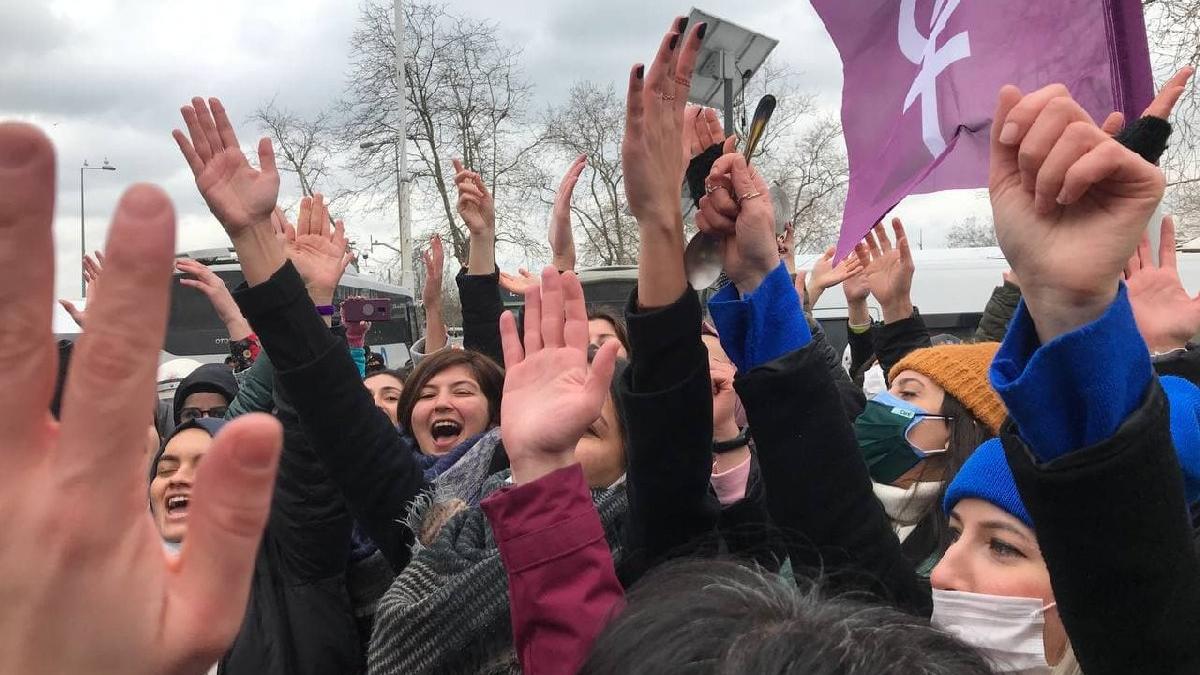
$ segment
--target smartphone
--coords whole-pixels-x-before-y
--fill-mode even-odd
[[[358,322],[363,321],[374,322],[391,320],[391,300],[386,298],[352,298],[344,301],[342,305],[343,319],[347,322]]]

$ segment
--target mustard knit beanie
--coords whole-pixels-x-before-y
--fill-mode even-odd
[[[894,366],[889,373],[889,382],[904,370],[912,370],[928,377],[961,403],[982,423],[988,427],[993,434],[997,434],[1007,415],[1003,402],[992,388],[989,381],[989,367],[1000,346],[999,342],[984,342],[973,344],[945,345],[917,350],[909,354]]]

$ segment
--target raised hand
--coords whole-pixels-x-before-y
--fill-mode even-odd
[[[1165,181],[1161,171],[1110,137],[1093,122],[1062,85],[1052,85],[1024,97],[1016,87],[1006,85],[1000,92],[991,141],[990,194],[998,242],[1011,266],[1020,279],[1023,296],[1043,343],[1100,317],[1115,298],[1118,279],[1141,238],[1142,231],[1163,195]]]
[[[630,75],[627,102],[626,130],[622,143],[622,160],[628,205],[635,218],[669,228],[681,225],[680,198],[685,165],[680,161],[680,149],[683,145],[684,113],[691,75],[699,45],[699,39],[693,30],[692,38],[680,45],[686,25],[686,19],[678,16],[662,40],[657,54],[647,74],[643,64],[635,65]]]
[[[528,288],[539,284],[539,278],[536,277],[525,268],[519,268],[516,276],[501,271],[499,282],[502,288],[514,294],[523,296]]]
[[[205,294],[218,316],[229,332],[231,340],[236,341],[244,339],[252,333],[250,327],[227,288],[223,280],[204,264],[189,258],[176,259],[175,266],[177,270],[194,278],[180,278],[180,285],[194,288]]]
[[[722,156],[714,163],[708,181],[724,181],[732,186],[733,194],[737,195],[737,213],[731,228],[727,217],[717,212],[709,195],[701,199],[701,208],[696,218],[696,224],[701,231],[727,237],[723,251],[725,273],[743,295],[750,293],[760,285],[763,279],[780,265],[775,228],[774,210],[765,179],[738,153],[730,153]]]
[[[98,280],[103,269],[104,259],[103,253],[98,250],[92,255],[85,255],[82,261],[83,275],[88,291],[87,295],[90,295],[92,287]]]
[[[810,305],[815,306],[822,294],[828,289],[838,285],[853,277],[861,274],[863,268],[861,262],[857,256],[848,256],[835,266],[832,262],[836,251],[836,247],[829,247],[813,265],[809,279],[810,296]]]
[[[1136,251],[1127,264],[1125,274],[1129,298],[1139,330],[1152,353],[1163,353],[1186,347],[1187,343],[1200,332],[1200,297],[1190,297],[1183,286],[1178,272],[1175,248],[1175,226],[1172,216],[1167,216],[1162,220],[1159,253],[1159,265],[1155,265],[1151,256],[1149,239],[1144,235]]]
[[[588,321],[581,284],[573,272],[560,273],[549,265],[543,270],[541,286],[531,286],[526,294],[524,344],[519,339],[513,314],[507,311],[501,317],[500,328],[506,370],[501,415],[501,432],[516,484],[526,483],[575,462],[573,450],[585,431],[600,415],[614,371],[618,341],[609,341],[600,347],[589,369],[588,358]]]
[[[297,223],[293,228],[280,209],[274,209],[272,222],[276,235],[284,240],[286,254],[302,277],[315,305],[327,305],[332,302],[334,291],[354,257],[349,250],[343,222],[339,218],[331,228],[328,209],[321,193],[314,193],[313,197],[304,197],[301,202]]]
[[[574,190],[581,173],[587,165],[587,156],[580,154],[569,167],[561,182],[555,197],[548,237],[553,256],[552,264],[561,271],[574,270],[576,263],[576,254],[571,225],[571,202]]]
[[[856,245],[855,252],[860,263],[864,280],[870,292],[881,305],[884,323],[892,323],[909,318],[912,314],[911,288],[915,267],[904,227],[899,218],[893,218],[892,225],[896,240],[894,248],[881,222],[877,223],[862,243]]]
[[[724,130],[716,110],[693,104],[687,104],[684,115],[683,130],[682,165],[685,172],[692,159],[706,151],[711,146],[725,141]]]
[[[424,285],[422,291],[422,301],[425,307],[436,306],[441,307],[445,258],[444,253],[444,247],[439,234],[434,234],[430,240],[429,250],[422,252],[421,258],[426,272]]]
[[[119,673],[127,675],[205,672],[228,648],[243,621],[255,557],[269,508],[281,438],[279,424],[266,415],[248,415],[235,421],[218,436],[197,475],[190,508],[188,536],[178,559],[166,556],[146,506],[146,463],[143,451],[156,362],[165,332],[174,249],[175,217],[165,193],[149,185],[134,186],[121,197],[109,231],[103,282],[88,303],[89,323],[76,344],[58,423],[48,413],[55,371],[51,314],[54,268],[52,228],[55,181],[54,155],[48,140],[31,125],[0,123],[0,301],[19,320],[0,323],[0,363],[7,381],[0,394],[0,430],[6,442],[0,457],[0,509],[6,545],[0,547],[0,647],[6,671],[16,673]]]
[[[1175,73],[1163,86],[1152,102],[1144,112],[1143,116],[1151,116],[1163,119],[1168,119],[1178,101],[1186,89],[1188,82],[1195,72],[1195,68],[1191,66],[1186,66]]]
[[[460,159],[453,159],[453,166],[455,173],[454,180],[458,194],[457,209],[467,226],[472,237],[487,234],[495,234],[495,210],[493,197],[479,174],[465,169]]]
[[[210,98],[207,106],[203,98],[195,97],[190,106],[182,106],[181,113],[188,131],[187,135],[177,129],[173,130],[173,136],[194,174],[197,186],[210,209],[225,229],[230,238],[235,240],[257,226],[263,226],[269,221],[278,198],[279,178],[270,138],[261,139],[258,145],[259,169],[254,169],[243,154],[227,114],[219,98]]]

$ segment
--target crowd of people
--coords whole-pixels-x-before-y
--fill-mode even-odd
[[[342,317],[333,292],[351,260],[345,230],[319,194],[303,198],[294,224],[279,206],[279,177],[270,140],[257,144],[257,169],[245,156],[220,100],[193,98],[174,137],[207,205],[235,248],[246,282],[231,290],[200,262],[174,259],[175,216],[165,193],[149,184],[130,187],[117,206],[105,251],[85,261],[90,289],[86,313],[66,304],[84,333],[55,349],[51,329],[55,154],[44,134],[28,124],[0,123],[0,292],[10,317],[0,328],[0,425],[7,444],[0,456],[0,655],[11,673],[568,673],[1111,674],[1200,672],[1200,350],[1200,303],[1184,291],[1176,267],[1173,220],[1165,218],[1157,257],[1144,235],[1166,185],[1157,163],[1171,133],[1167,120],[1192,71],[1181,70],[1140,120],[1095,122],[1062,85],[999,92],[991,137],[990,195],[997,238],[1011,270],[989,300],[973,339],[930,335],[910,291],[916,269],[902,222],[879,224],[844,262],[830,250],[808,270],[794,271],[791,230],[778,237],[767,181],[721,132],[714,115],[684,101],[707,27],[675,19],[649,65],[630,69],[622,157],[626,198],[641,235],[637,285],[621,315],[589,312],[575,267],[569,199],[587,160],[580,156],[564,176],[549,228],[553,262],[539,273],[502,274],[495,263],[495,206],[483,177],[454,161],[459,213],[470,232],[469,255],[455,279],[464,314],[461,346],[447,334],[440,298],[445,253],[436,237],[425,255],[427,329],[405,370],[390,369],[369,351],[370,324]],[[230,333],[229,362],[157,372],[172,274],[208,297]],[[704,303],[685,275],[683,189],[694,202],[697,229],[723,239],[724,284]],[[849,308],[849,353],[836,354],[810,310],[821,294],[840,284]],[[524,294],[520,316],[503,310],[501,287]],[[871,321],[869,297],[882,309],[882,321]]]

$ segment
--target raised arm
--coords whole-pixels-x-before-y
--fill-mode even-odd
[[[915,267],[906,234],[901,219],[893,218],[892,226],[896,239],[894,247],[881,222],[877,223],[862,243],[856,247],[856,254],[861,263],[868,287],[881,306],[884,324],[873,329],[875,353],[879,359],[885,377],[889,376],[891,368],[909,353],[918,349],[931,346],[929,331],[912,303],[911,288]]]
[[[431,354],[444,348],[448,341],[448,334],[443,316],[442,291],[443,293],[444,249],[440,236],[436,234],[431,238],[429,250],[422,253],[422,259],[426,272],[425,282],[422,293],[422,299],[426,315],[426,333],[424,339],[424,354]]]
[[[230,342],[236,342],[244,340],[252,335],[249,324],[239,310],[224,282],[204,264],[188,258],[176,259],[176,269],[181,273],[190,275],[194,278],[180,278],[180,284],[197,290],[204,294],[228,331]]]
[[[408,561],[409,531],[400,523],[423,484],[420,470],[385,415],[375,407],[344,344],[334,336],[313,306],[328,304],[349,259],[342,226],[330,228],[326,216],[312,213],[317,198],[304,205],[294,235],[285,226],[279,234],[271,219],[278,191],[278,176],[269,139],[259,141],[260,171],[251,167],[240,151],[232,126],[219,100],[211,98],[212,112],[203,99],[197,98],[182,111],[191,136],[176,130],[174,135],[195,175],[199,190],[235,245],[247,284],[234,295],[278,370],[279,382],[330,476],[348,499],[354,515],[397,569]]]
[[[775,252],[773,210],[767,198],[767,182],[738,155],[726,155],[712,167],[741,197],[732,223],[704,202],[698,221],[703,229],[727,236],[724,264],[732,284],[718,292],[709,303],[724,348],[739,369],[735,386],[745,406],[757,448],[770,517],[786,535],[789,557],[798,575],[824,574],[832,585],[845,589],[869,589],[914,612],[928,611],[929,597],[904,559],[886,514],[871,490],[871,484],[831,373],[815,344],[797,294]]]
[[[485,354],[499,364],[503,358],[497,321],[504,310],[499,291],[499,275],[495,260],[495,214],[493,198],[479,174],[465,169],[457,158],[453,164],[456,172],[455,183],[458,190],[458,210],[470,232],[468,264],[456,277],[463,314],[464,347]]]
[[[1059,613],[1083,671],[1099,674],[1133,672],[1191,673],[1200,670],[1200,646],[1194,638],[1200,627],[1200,574],[1176,450],[1196,443],[1196,389],[1187,383],[1159,387],[1120,277],[1164,191],[1163,173],[1100,130],[1060,84],[1024,96],[1011,85],[1001,90],[993,127],[990,190],[998,240],[1021,285],[1025,297],[992,367],[992,379],[1013,420],[1002,432],[1006,454],[1048,567]]]
[[[630,74],[627,107],[627,126],[621,150],[627,196],[641,233],[637,290],[626,309],[632,361],[620,384],[626,408],[630,447],[627,452],[630,510],[630,544],[636,573],[669,555],[684,555],[702,541],[710,542],[719,509],[709,494],[712,460],[712,410],[707,355],[700,337],[701,309],[697,294],[689,287],[684,275],[682,218],[680,200],[683,172],[680,157],[685,92],[706,27],[702,23],[685,36],[686,20],[678,17],[668,31],[649,70],[637,64]]]
[[[576,264],[576,253],[571,224],[571,202],[574,190],[582,171],[587,167],[587,155],[581,155],[573,161],[563,178],[556,194],[552,211],[548,239],[553,254],[552,265],[560,271],[574,271]]]

